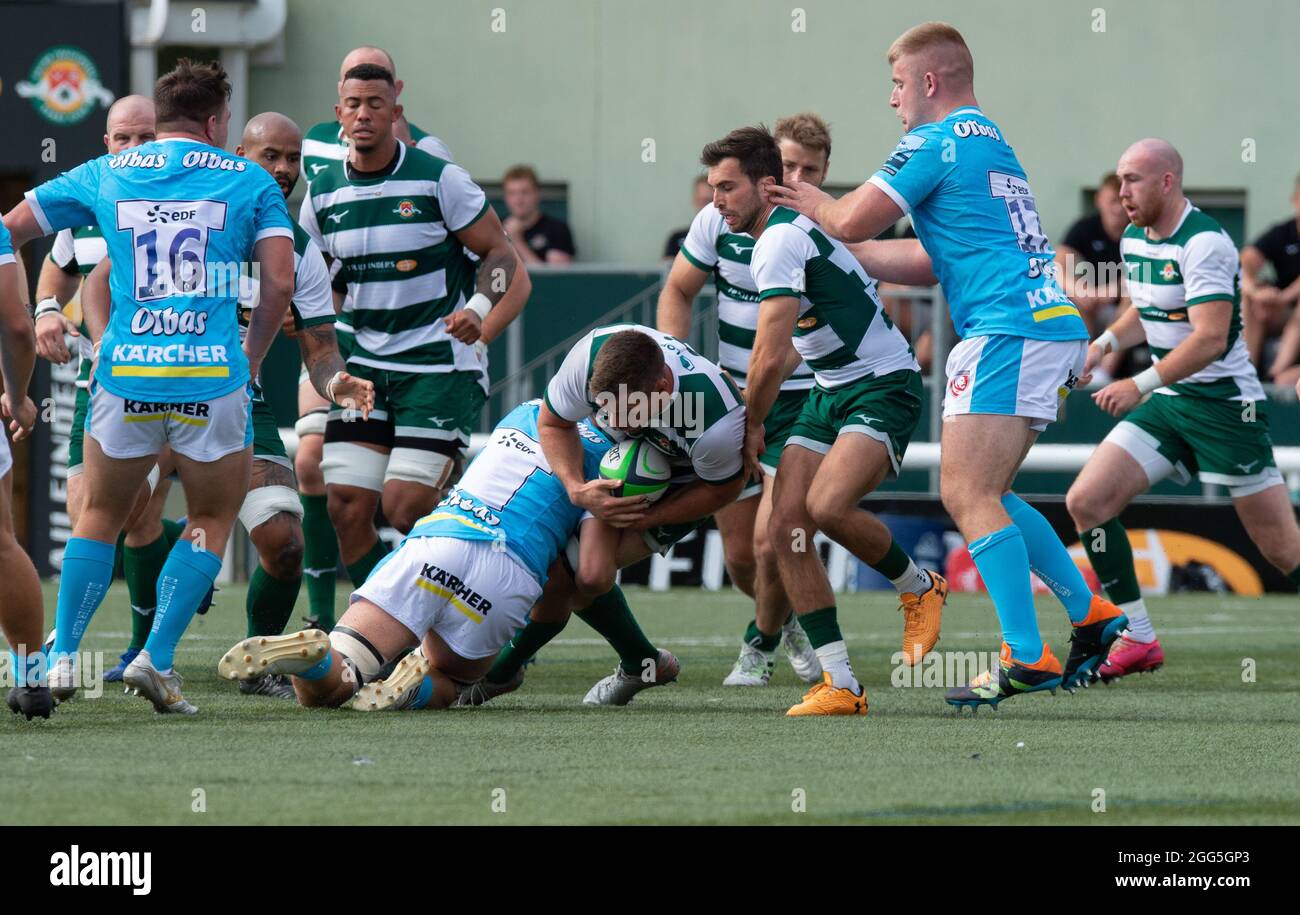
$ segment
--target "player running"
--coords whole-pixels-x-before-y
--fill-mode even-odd
[[[1086,377],[1106,355],[1147,341],[1156,364],[1132,378],[1115,381],[1092,395],[1100,408],[1123,418],[1093,453],[1067,494],[1066,503],[1101,585],[1127,616],[1127,626],[1095,672],[1105,680],[1159,668],[1165,657],[1141,596],[1129,540],[1118,516],[1134,497],[1171,474],[1184,484],[1195,474],[1204,482],[1226,486],[1246,532],[1267,559],[1300,586],[1300,534],[1285,483],[1274,461],[1265,396],[1241,334],[1240,262],[1236,248],[1218,223],[1188,201],[1182,191],[1183,161],[1178,152],[1165,140],[1145,139],[1133,144],[1119,160],[1120,199],[1132,223],[1121,238],[1128,291],[1134,305],[1090,345],[1083,373]]]
[[[246,600],[247,636],[280,635],[291,616],[303,579],[303,509],[295,484],[294,474],[273,413],[254,379],[252,417],[254,432],[251,484],[239,516],[258,552],[259,562],[250,579]],[[305,373],[318,397],[348,405],[366,417],[373,402],[373,383],[347,374],[333,328],[335,314],[328,272],[322,252],[301,227],[294,225],[295,288],[285,329],[299,344]],[[284,115],[268,111],[249,120],[236,153],[267,169],[288,201],[300,174],[302,136],[296,124]],[[267,676],[239,682],[241,693],[293,698],[293,690],[285,677]],[[246,334],[248,308],[255,303],[255,289],[249,300],[241,299],[241,334]]]
[[[1039,433],[1056,418],[1060,401],[1076,386],[1084,364],[1087,335],[1081,316],[1055,279],[1051,246],[1043,231],[1025,172],[997,126],[981,112],[973,91],[973,57],[959,32],[945,23],[917,25],[898,38],[888,51],[893,87],[890,99],[907,132],[885,164],[867,182],[838,201],[805,183],[773,190],[774,199],[815,220],[837,239],[865,242],[909,212],[919,239],[875,242],[870,272],[879,280],[909,284],[941,282],[960,341],[948,358],[941,456],[941,489],[944,505],[969,544],[971,554],[996,607],[1004,638],[998,669],[947,695],[954,705],[994,704],[1018,693],[1053,689],[1102,657],[1124,623],[1119,608],[1091,592],[1063,544],[1042,515],[1010,491],[1016,472]],[[1072,624],[1071,653],[1064,670],[1042,638],[1034,611],[1029,571],[1031,567],[1064,604]]]
[[[755,237],[750,264],[760,306],[747,379],[745,462],[750,469],[760,465],[765,445],[764,423],[778,398],[781,384],[796,365],[807,364],[816,380],[785,440],[775,477],[768,534],[776,550],[784,588],[823,668],[823,680],[788,712],[791,716],[866,714],[868,697],[853,673],[838,624],[834,593],[820,559],[809,543],[819,528],[894,583],[913,626],[903,651],[914,664],[936,643],[947,587],[941,576],[917,568],[880,520],[857,506],[864,496],[897,472],[924,403],[919,368],[905,339],[885,314],[871,277],[841,243],[828,238],[812,220],[771,202],[770,192],[783,176],[782,154],[775,139],[764,127],[745,127],[705,147],[701,156],[718,210],[731,230]]]
[[[95,223],[104,229],[111,260],[112,305],[107,328],[87,327],[100,346],[92,378],[85,450],[85,505],[65,551],[58,598],[51,687],[70,688],[77,683],[73,657],[88,624],[111,584],[113,543],[164,443],[171,447],[190,511],[186,532],[170,552],[159,577],[157,610],[147,645],[125,670],[123,682],[150,700],[158,712],[192,714],[197,710],[181,696],[181,677],[173,668],[174,648],[220,570],[225,544],[248,486],[251,458],[250,386],[285,315],[293,288],[292,227],[280,189],[264,170],[223,150],[228,133],[230,84],[220,63],[200,65],[183,58],[155,87],[158,139],[120,154],[97,158],[34,189],[4,220],[18,244],[59,229]],[[239,342],[236,300],[239,272],[250,261],[257,262],[261,296],[242,349]]]
[[[551,567],[581,523],[582,563],[589,548],[588,530],[599,523],[570,502],[541,445],[538,427],[539,401],[518,406],[501,421],[451,493],[434,512],[419,520],[402,542],[352,594],[349,607],[330,634],[318,630],[240,641],[220,660],[218,674],[229,679],[290,675],[302,706],[339,706],[356,696],[353,707],[360,710],[446,708],[466,685],[479,680],[542,593]],[[580,460],[584,480],[594,479],[611,441],[593,426],[579,424]],[[401,659],[384,681],[375,679],[386,662],[422,643],[422,648]]]
[[[336,324],[351,375],[375,383],[375,408],[367,420],[335,407],[328,416],[322,467],[341,555],[353,582],[360,584],[387,551],[373,522],[380,500],[386,520],[404,534],[436,504],[485,401],[486,373],[474,343],[494,339],[522,308],[531,285],[483,192],[462,168],[399,142],[392,129],[401,112],[391,72],[375,64],[360,64],[346,72],[337,112],[352,145],[348,159],[333,162],[313,179],[302,207],[301,226],[341,267],[336,281],[346,284],[348,300]],[[477,275],[465,248],[481,258]]]
[[[0,570],[5,584],[0,589],[0,628],[10,648],[9,663],[13,685],[5,695],[8,708],[30,721],[33,717],[49,718],[55,703],[47,683],[47,660],[41,646],[44,611],[40,582],[32,561],[15,536],[12,508],[12,457],[7,439],[0,433]],[[4,393],[0,397],[0,413],[15,441],[29,437],[37,419],[37,409],[27,393],[35,361],[34,333],[21,286],[20,273],[8,229],[0,223],[0,375],[4,383]]]
[[[309,601],[308,627],[329,630],[335,624],[336,570],[339,559],[338,539],[328,512],[325,480],[320,468],[325,431],[330,404],[319,395],[304,371],[299,380],[299,418],[295,426],[299,441],[294,460],[303,511],[306,583]],[[314,125],[303,140],[303,167],[308,183],[331,162],[342,161],[347,155],[348,143],[338,119]],[[396,92],[400,96],[404,84],[397,76],[392,56],[382,49],[366,46],[349,51],[340,68],[339,89],[341,94],[343,76],[352,67],[365,63],[383,66],[394,75]],[[395,124],[395,132],[401,140],[439,158],[452,162],[452,153],[442,141],[406,121],[404,115]]]
[[[67,319],[61,310],[107,253],[103,234],[97,224],[58,231],[48,258],[43,263],[37,282],[35,320],[37,354],[55,364],[65,364],[72,358],[65,337],[76,339],[79,362],[73,418],[68,443],[66,509],[74,527],[80,515],[83,493],[83,450],[85,417],[89,406],[89,377],[94,355],[84,320],[78,325]],[[149,476],[154,488],[143,486],[136,506],[118,543],[131,606],[131,640],[116,665],[103,673],[104,682],[120,682],[125,669],[144,645],[152,625],[157,591],[157,578],[172,546],[179,540],[184,524],[162,517],[174,469],[168,448],[160,452],[158,472]],[[151,98],[132,94],[116,100],[108,110],[104,145],[111,155],[156,139],[154,104]]]

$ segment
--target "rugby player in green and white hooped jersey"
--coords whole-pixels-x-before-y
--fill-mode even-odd
[[[1120,199],[1131,221],[1120,242],[1132,307],[1090,345],[1084,369],[1085,378],[1105,355],[1148,341],[1156,363],[1136,377],[1113,382],[1092,395],[1099,406],[1121,420],[1093,454],[1067,494],[1067,506],[1101,584],[1128,617],[1128,626],[1096,670],[1104,680],[1160,667],[1165,658],[1141,597],[1127,534],[1117,517],[1130,500],[1170,474],[1184,484],[1197,474],[1202,482],[1226,486],[1249,537],[1272,564],[1300,586],[1300,534],[1285,482],[1276,466],[1268,426],[1267,401],[1241,335],[1240,263],[1235,245],[1215,220],[1192,205],[1182,193],[1183,159],[1166,140],[1146,139],[1133,144],[1119,160]]]
[[[760,482],[747,487],[736,502],[717,511],[713,516],[722,540],[727,570],[734,585],[755,601],[755,614],[743,636],[739,658],[722,684],[729,686],[764,686],[770,681],[777,647],[782,644],[797,675],[807,682],[820,682],[822,670],[809,641],[795,618],[781,582],[778,562],[766,530],[771,510],[772,479],[785,441],[814,383],[812,371],[802,363],[785,382],[765,422],[765,449],[760,459],[764,473]],[[719,363],[743,388],[759,313],[759,298],[749,267],[754,238],[732,231],[711,201],[696,214],[659,295],[657,322],[659,329],[685,340],[690,334],[692,305],[710,274],[713,278],[718,310]],[[830,147],[829,128],[817,114],[803,113],[778,120],[775,131],[781,150],[785,180],[803,180],[820,186],[828,170]]]
[[[763,424],[792,365],[792,348],[813,370],[817,381],[785,443],[776,475],[769,535],[777,551],[785,589],[822,665],[825,679],[787,713],[793,716],[866,714],[867,694],[853,674],[836,616],[835,600],[826,571],[810,544],[818,528],[892,581],[917,622],[915,644],[906,644],[903,656],[914,664],[934,645],[947,589],[942,576],[918,569],[879,519],[858,507],[859,500],[900,469],[903,454],[920,417],[923,398],[919,367],[906,341],[886,315],[872,279],[844,245],[827,237],[812,220],[772,203],[769,192],[783,179],[782,155],[773,136],[763,127],[746,127],[706,146],[701,156],[717,206],[730,228],[756,237],[750,266],[761,304],[747,381],[746,467],[756,469],[764,443]]]
[[[294,463],[303,510],[306,583],[309,601],[308,628],[332,629],[335,619],[336,568],[339,560],[337,536],[328,514],[325,483],[320,468],[325,430],[330,403],[321,398],[304,370],[299,379],[299,417],[295,427],[299,440]],[[303,142],[303,170],[308,182],[331,162],[343,160],[347,154],[348,144],[338,119],[331,119],[309,128]],[[453,160],[451,152],[443,142],[400,117],[394,129],[399,139],[430,154],[449,161]],[[344,57],[339,73],[339,88],[346,70],[363,63],[378,64],[393,73],[399,97],[404,83],[398,78],[392,56],[382,48],[363,46],[352,50]]]
[[[508,643],[485,678],[466,691],[461,704],[478,704],[521,685],[523,664],[564,628],[571,606],[586,607],[576,613],[610,642],[621,658],[613,674],[597,682],[583,700],[590,705],[626,705],[640,690],[674,681],[681,666],[669,651],[656,649],[641,632],[614,577],[616,569],[669,549],[720,508],[734,501],[745,486],[742,450],[746,406],[740,390],[725,372],[680,340],[641,324],[599,326],[578,340],[547,387],[538,420],[539,438],[552,471],[565,486],[572,502],[595,517],[594,527],[583,531],[584,550],[590,549],[590,537],[605,544],[592,562],[587,552],[571,578],[560,569],[530,616],[530,622]],[[674,468],[674,486],[652,506],[641,496],[615,497],[609,493],[619,482],[607,479],[587,480],[583,475],[579,422],[590,415],[614,438],[642,437],[667,454]]]
[[[486,372],[474,344],[493,340],[523,307],[531,283],[484,194],[461,167],[400,143],[393,128],[401,113],[390,71],[370,63],[347,70],[337,111],[351,144],[347,160],[331,163],[315,177],[303,202],[300,224],[340,266],[335,282],[346,283],[347,299],[336,326],[346,352],[349,373],[375,383],[375,407],[368,421],[359,421],[341,409],[330,410],[322,464],[331,519],[338,534],[341,557],[358,585],[387,551],[373,523],[381,498],[386,519],[403,534],[436,504],[485,400]],[[465,249],[480,258],[477,268]]]
[[[76,339],[79,363],[74,410],[68,440],[67,478],[65,503],[70,523],[75,526],[82,507],[84,425],[89,402],[89,378],[94,352],[84,322],[75,324],[62,313],[62,307],[72,299],[87,276],[105,256],[106,248],[102,231],[96,226],[60,230],[38,276],[36,318],[37,354],[60,366],[73,358],[66,343],[67,335]],[[153,620],[158,575],[169,551],[183,531],[182,523],[162,517],[174,467],[169,448],[162,448],[155,485],[141,488],[138,507],[119,540],[119,551],[132,609],[130,643],[116,665],[103,673],[105,682],[120,682],[124,669],[145,645]],[[107,114],[104,141],[108,153],[116,153],[156,139],[153,99],[133,94],[114,101]]]

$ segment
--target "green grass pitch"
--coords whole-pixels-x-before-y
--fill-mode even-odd
[[[725,689],[719,684],[734,659],[749,607],[741,594],[629,589],[629,598],[649,636],[680,656],[682,681],[643,693],[629,708],[584,708],[579,702],[590,684],[613,669],[614,654],[576,618],[530,669],[523,689],[479,709],[381,714],[302,709],[282,700],[242,696],[214,673],[218,657],[244,633],[243,589],[223,588],[211,613],[194,622],[177,655],[188,697],[201,711],[193,718],[156,716],[146,702],[109,685],[101,699],[75,699],[43,723],[0,717],[0,822],[185,824],[692,823],[1199,824],[1300,823],[1300,599],[1283,595],[1257,599],[1184,595],[1151,602],[1168,658],[1160,672],[1079,693],[1017,697],[995,711],[955,716],[936,689],[891,687],[890,654],[898,650],[901,622],[891,595],[845,595],[840,612],[856,669],[870,691],[871,710],[867,718],[792,720],[783,712],[803,691],[783,658],[766,689]],[[948,604],[939,650],[984,652],[996,649],[994,613],[987,598],[957,595]],[[120,582],[93,623],[84,648],[105,653],[109,666],[124,646],[130,611]],[[1058,655],[1065,657],[1067,626],[1059,605],[1045,598],[1039,617]],[[1254,683],[1243,680],[1244,659],[1253,659]],[[1094,812],[1097,788],[1104,790],[1105,812]]]

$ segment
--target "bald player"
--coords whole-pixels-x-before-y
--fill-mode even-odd
[[[837,201],[811,185],[799,183],[773,189],[773,199],[812,218],[831,235],[847,242],[867,242],[909,212],[918,238],[876,242],[858,255],[878,280],[909,284],[942,284],[960,341],[949,354],[941,450],[941,493],[945,507],[968,542],[972,558],[994,602],[1003,633],[999,665],[967,686],[951,690],[946,698],[953,705],[994,705],[1011,696],[1070,685],[1099,662],[1124,623],[1119,608],[1092,593],[1048,520],[1010,490],[1020,466],[1038,435],[1056,418],[1060,402],[1078,383],[1087,350],[1087,331],[1078,310],[1057,281],[1053,251],[1042,227],[1027,175],[999,127],[982,112],[974,93],[974,58],[959,31],[944,22],[926,22],[907,31],[892,44],[887,55],[893,86],[889,102],[907,131],[884,165],[858,188]],[[1031,568],[1052,587],[1072,622],[1071,650],[1064,669],[1040,634],[1031,591]]]
[[[1300,586],[1300,534],[1285,482],[1274,461],[1265,396],[1241,333],[1240,261],[1232,240],[1215,220],[1191,204],[1183,194],[1183,159],[1168,141],[1144,138],[1128,148],[1119,161],[1120,200],[1131,222],[1120,241],[1132,306],[1090,345],[1084,369],[1085,379],[1105,355],[1147,342],[1156,364],[1134,377],[1113,382],[1092,395],[1101,409],[1121,419],[1090,458],[1067,494],[1067,506],[1101,584],[1128,617],[1128,625],[1097,670],[1103,680],[1159,668],[1165,657],[1141,597],[1129,541],[1118,516],[1131,500],[1167,476],[1187,484],[1194,474],[1203,482],[1226,486],[1245,530],[1267,560]]]
[[[66,317],[62,308],[75,296],[83,281],[106,255],[104,237],[98,225],[60,231],[38,276],[35,330],[38,355],[61,366],[73,358],[65,338],[76,339],[79,361],[74,412],[68,442],[66,507],[70,522],[74,527],[80,515],[84,495],[83,458],[84,427],[89,401],[89,378],[93,352],[83,321],[75,322]],[[160,455],[158,472],[149,479],[157,485],[142,487],[136,512],[129,520],[119,544],[132,612],[130,643],[115,666],[104,673],[105,682],[120,682],[124,669],[145,645],[154,617],[157,579],[168,553],[183,530],[183,523],[163,518],[173,467],[169,449],[164,448]],[[155,116],[153,99],[130,94],[115,101],[108,111],[104,144],[110,155],[155,140]]]
[[[329,631],[335,625],[334,606],[339,549],[336,534],[328,513],[324,476],[320,468],[327,415],[330,405],[319,396],[304,373],[299,382],[299,418],[295,427],[299,440],[295,463],[304,514],[305,554],[309,606],[308,627]],[[309,183],[331,162],[344,160],[349,148],[341,126],[337,119],[318,123],[308,131],[303,142],[303,167]],[[397,94],[401,93],[405,83],[397,77],[394,60],[386,50],[372,46],[361,46],[347,53],[340,66],[338,89],[341,98],[344,73],[360,64],[376,64],[393,73]],[[443,141],[407,122],[404,113],[393,126],[399,140],[447,161],[452,161],[452,154]]]
[[[303,509],[296,486],[293,468],[279,434],[277,422],[255,378],[253,401],[253,465],[249,490],[239,516],[258,551],[259,562],[251,578],[246,598],[247,637],[278,635],[284,630],[295,604],[303,578],[304,540],[302,525]],[[283,330],[299,342],[304,371],[313,393],[325,403],[347,404],[367,417],[374,397],[372,383],[347,374],[334,329],[335,312],[328,271],[321,250],[296,223],[294,229],[295,288]],[[283,114],[268,112],[255,116],[247,124],[236,154],[252,160],[271,174],[288,200],[300,175],[303,136],[295,123]],[[284,676],[268,675],[238,682],[241,693],[294,699],[293,688]],[[252,288],[240,296],[241,330],[247,325],[246,312],[255,306],[256,294]]]

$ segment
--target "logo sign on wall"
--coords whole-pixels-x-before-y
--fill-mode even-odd
[[[50,122],[62,125],[75,124],[89,115],[97,106],[104,110],[114,101],[114,94],[101,83],[99,72],[91,58],[78,48],[68,45],[60,45],[47,50],[37,58],[26,81],[19,81],[14,87],[17,95],[30,100],[39,114]]]

